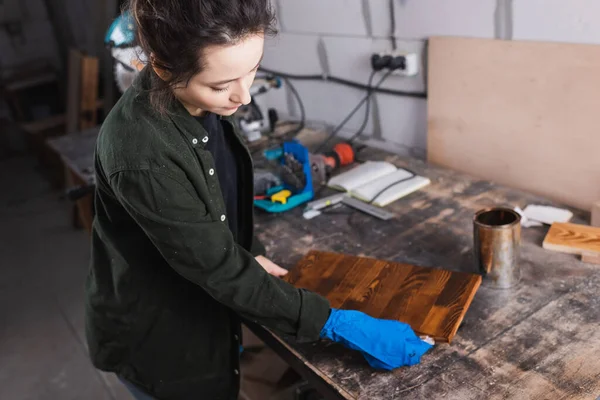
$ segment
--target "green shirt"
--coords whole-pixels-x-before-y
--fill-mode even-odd
[[[179,102],[174,102],[167,116],[161,116],[151,108],[148,93],[151,70],[147,67],[111,111],[101,128],[96,147],[95,164],[97,183],[95,202],[96,211],[92,235],[92,260],[86,287],[86,331],[91,359],[97,368],[118,373],[160,399],[236,399],[239,383],[240,317],[302,341],[316,341],[329,315],[329,303],[321,296],[292,286],[266,272],[254,258],[265,251],[253,234],[253,167],[251,157],[230,117],[224,125],[236,138],[233,149],[240,166],[238,241],[234,240],[230,230],[213,159],[205,147],[208,137],[204,129]]]

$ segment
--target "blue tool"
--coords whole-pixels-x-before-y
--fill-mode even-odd
[[[279,148],[268,150],[264,152],[265,157],[269,160],[278,162],[281,167],[283,184],[272,188],[266,192],[266,196],[271,198],[271,200],[261,199],[254,200],[254,205],[268,212],[277,213],[284,212],[294,208],[313,199],[314,193],[309,153],[306,147],[294,140],[286,142]],[[289,165],[297,163],[301,170],[293,172],[295,166]],[[295,175],[301,175],[302,186],[297,183],[301,180]],[[286,180],[286,174],[289,175]],[[273,200],[273,195],[276,200]]]
[[[138,46],[135,39],[136,29],[136,24],[134,19],[130,12],[126,11],[114,20],[105,34],[104,41],[105,46],[110,50],[114,65],[115,80],[121,93],[123,93],[129,88],[139,72],[147,62],[147,58],[140,46]]]
[[[110,26],[105,35],[104,42],[107,47],[114,48],[126,48],[135,46],[135,22],[130,12],[124,12],[115,19]]]

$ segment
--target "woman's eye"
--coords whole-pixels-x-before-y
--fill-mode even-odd
[[[228,90],[228,87],[224,88],[212,88],[213,91],[218,92],[224,92]]]

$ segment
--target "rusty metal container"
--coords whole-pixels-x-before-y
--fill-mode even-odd
[[[473,220],[474,236],[474,254],[477,267],[483,278],[482,285],[500,289],[505,289],[517,285],[521,277],[519,261],[521,236],[521,216],[512,209],[499,207],[480,210],[475,215]]]

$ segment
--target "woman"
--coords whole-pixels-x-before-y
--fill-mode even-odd
[[[111,112],[101,128],[94,161],[97,179],[96,212],[92,237],[92,261],[86,288],[86,330],[91,358],[96,368],[117,373],[138,398],[183,399],[236,399],[239,385],[240,316],[302,341],[313,341],[323,337],[344,342],[348,347],[363,350],[348,342],[340,325],[367,325],[353,318],[368,318],[362,314],[331,310],[328,301],[317,294],[294,288],[277,277],[286,272],[263,256],[266,252],[253,233],[253,172],[251,159],[230,117],[240,105],[250,103],[249,91],[262,56],[265,35],[272,33],[273,16],[266,0],[130,0],[129,10],[135,21],[139,42],[150,61]],[[357,328],[367,337],[382,331]],[[377,365],[373,353],[368,351],[370,364]],[[405,346],[396,338],[388,344]],[[411,353],[411,363],[421,357]],[[393,361],[383,368],[400,365]]]

